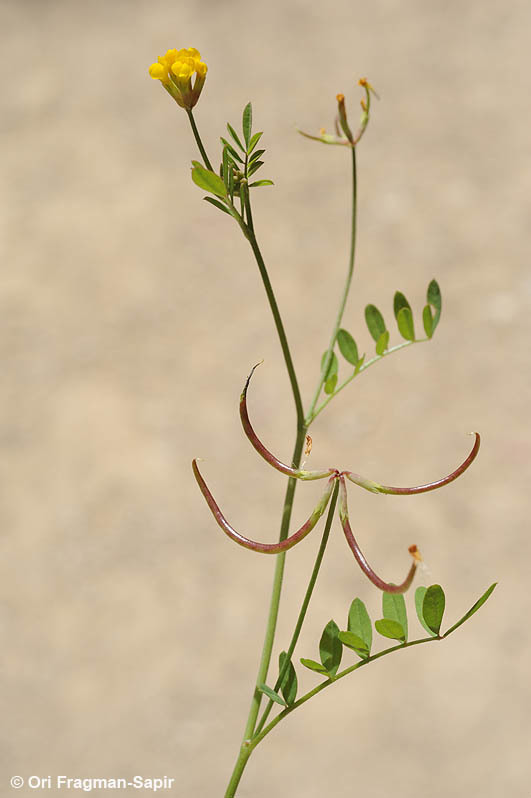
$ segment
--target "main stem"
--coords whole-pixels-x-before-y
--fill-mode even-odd
[[[283,578],[286,553],[277,554],[269,611],[261,657],[248,716],[238,757],[225,794],[225,798],[230,798],[234,796],[251,751],[249,744],[253,735],[263,693],[256,686],[266,681],[275,637]],[[306,432],[302,402],[296,374],[283,324],[268,273],[255,235],[248,193],[246,199],[246,207],[247,223],[244,231],[253,251],[262,279],[283,353],[295,404],[297,422],[296,427],[296,439],[292,457],[292,465],[297,469],[300,465]],[[289,478],[283,508],[279,542],[288,537],[297,479]]]
[[[352,155],[352,204],[351,237],[350,253],[349,258],[347,276],[334,326],[320,377],[305,423],[307,427],[311,424],[315,416],[314,412],[323,386],[328,369],[332,359],[332,355],[344,312],[353,276],[355,260],[357,219],[357,180],[356,149],[354,145],[351,149]]]

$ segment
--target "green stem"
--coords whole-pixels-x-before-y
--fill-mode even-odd
[[[305,422],[307,427],[311,424],[315,417],[314,411],[320,396],[325,376],[328,370],[332,357],[335,344],[345,308],[352,280],[355,260],[357,216],[357,179],[356,156],[356,148],[352,146],[352,209],[351,232],[351,242],[347,276],[333,330],[318,384],[307,416]]]
[[[225,798],[233,798],[247,762],[252,750],[250,743],[254,730],[263,694],[257,689],[257,685],[266,682],[276,629],[286,553],[277,555],[269,613],[261,658],[248,717],[238,757],[225,794]],[[290,478],[288,482],[284,504],[279,540],[284,540],[288,534],[297,479]],[[298,432],[293,455],[293,463],[296,468],[300,465],[306,430],[302,427]]]
[[[304,419],[304,413],[300,391],[285,331],[276,300],[269,277],[255,234],[253,227],[246,225],[247,237],[251,245],[258,266],[274,320],[282,350],[290,382],[294,400],[297,418],[297,428],[299,433],[302,429],[306,433],[307,426]],[[252,217],[250,213],[250,204],[247,200],[247,218],[252,222]],[[294,466],[298,467],[299,463]]]
[[[259,247],[254,230],[248,189],[245,193],[245,205],[247,213],[247,225],[236,211],[236,218],[245,236],[250,242],[262,279],[280,342],[291,385],[297,416],[297,433],[304,429],[305,435],[306,429],[303,406],[295,370],[281,316],[264,260]],[[195,139],[206,166],[213,171],[204,147],[191,110],[187,111]],[[233,204],[229,202],[230,207],[235,211]]]
[[[200,136],[197,128],[193,114],[191,110],[187,110],[188,117],[191,125],[192,129],[197,145],[199,149],[205,165],[208,170],[214,171],[209,159],[207,155]]]
[[[293,711],[304,704],[311,698],[335,682],[361,667],[377,659],[390,653],[424,643],[441,640],[441,637],[430,637],[396,645],[380,652],[360,661],[340,672],[333,677],[326,680],[304,695],[291,705],[282,711],[257,735],[253,739],[248,747],[247,757],[252,751],[277,724]]]
[[[250,753],[249,743],[254,731],[262,697],[262,693],[257,689],[257,685],[266,681],[269,667],[276,629],[285,563],[285,553],[277,555],[269,612],[261,657],[242,744],[225,796],[227,798],[234,796]],[[283,324],[268,273],[255,235],[248,192],[245,193],[247,224],[240,221],[240,226],[250,243],[257,262],[276,327],[291,385],[295,405],[297,421],[297,434],[291,464],[297,469],[300,465],[306,433],[306,427],[304,423],[304,412],[295,370]],[[291,477],[288,482],[284,503],[279,541],[284,540],[288,535],[297,480]]]
[[[328,541],[338,494],[339,482],[336,482],[332,495],[324,531],[311,576],[291,640],[284,665],[280,672],[274,687],[275,692],[279,689],[289,665],[292,655],[297,643],[307,611]],[[269,715],[274,702],[270,699],[254,732],[256,734],[260,733]]]

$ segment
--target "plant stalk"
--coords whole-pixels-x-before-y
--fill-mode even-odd
[[[187,110],[188,117],[192,128],[194,137],[201,154],[204,163],[206,168],[211,171],[214,171],[203,144],[198,130],[195,121],[192,110]]]
[[[321,374],[319,380],[308,414],[305,420],[306,427],[309,427],[315,417],[314,411],[318,401],[332,357],[333,352],[338,332],[340,328],[353,276],[355,260],[357,221],[357,181],[356,148],[352,146],[351,150],[352,156],[352,207],[351,230],[351,241],[347,275],[344,288],[341,296],[340,303]]]

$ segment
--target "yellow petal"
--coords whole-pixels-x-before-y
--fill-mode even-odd
[[[159,63],[153,63],[149,68],[149,72],[150,76],[154,79],[158,79],[163,81],[167,79],[167,71],[164,66]]]

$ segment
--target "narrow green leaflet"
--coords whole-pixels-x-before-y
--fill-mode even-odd
[[[339,628],[335,622],[331,619],[325,627],[320,641],[319,648],[321,661],[323,666],[330,675],[335,675],[341,662],[342,652],[342,645],[339,636]]]
[[[247,147],[249,147],[250,143],[252,127],[252,106],[250,101],[245,107],[243,113],[242,122],[242,126],[244,138]]]
[[[293,664],[290,660],[280,686],[280,690],[288,706],[290,706],[295,702],[297,693],[298,685],[297,676]],[[283,651],[280,653],[279,660],[279,672],[283,670],[287,657],[287,653]]]
[[[248,144],[247,148],[247,152],[248,156],[251,153],[263,134],[263,132],[256,132],[251,138]]]
[[[256,686],[258,690],[267,696],[272,700],[285,708],[287,705],[286,701],[277,693],[265,684],[260,684]]]
[[[364,602],[357,598],[353,600],[350,607],[348,617],[348,630],[361,638],[370,653],[372,642],[372,624]]]
[[[425,332],[428,338],[432,338],[434,330],[433,320],[433,316],[430,305],[426,305],[423,310],[423,324]]]
[[[385,592],[382,595],[382,610],[384,618],[398,622],[402,627],[404,634],[404,639],[407,640],[408,630],[407,612],[404,597],[402,594],[397,594]]]
[[[236,151],[232,145],[224,138],[220,136],[220,139],[223,144],[228,150],[233,158],[243,164],[244,162],[242,158]]]
[[[367,326],[372,337],[377,342],[386,330],[385,322],[381,313],[375,305],[370,304],[365,307],[365,318]]]
[[[435,308],[435,315],[433,319],[433,332],[434,332],[438,324],[440,317],[442,306],[442,298],[439,286],[434,278],[430,283],[427,290],[427,302]]]
[[[403,292],[397,291],[394,296],[393,307],[395,318],[399,319],[398,318],[399,311],[403,308],[408,308],[411,312],[411,307]]]
[[[465,615],[444,634],[443,637],[446,637],[454,631],[474,614],[476,613],[481,606],[485,603],[492,593],[496,587],[497,583],[493,583],[478,600]]]
[[[445,607],[445,593],[440,585],[435,584],[429,587],[425,593],[422,605],[422,615],[428,627],[438,636],[440,628]]]
[[[248,188],[252,187],[265,186],[274,185],[274,182],[268,179],[263,179],[265,180],[261,180],[251,183]]]
[[[245,149],[233,127],[228,123],[227,124],[227,129],[233,139],[242,151],[245,151]]]
[[[337,340],[339,349],[344,358],[352,365],[356,366],[358,362],[358,351],[356,343],[351,334],[346,329],[341,329],[338,331]]]
[[[357,655],[364,659],[368,658],[370,652],[364,640],[354,633],[349,631],[339,631],[339,640],[347,647],[355,651]]]
[[[329,676],[327,669],[321,664],[311,659],[301,658],[300,661],[303,666],[313,671],[321,674],[327,676]]]
[[[338,359],[335,353],[333,351],[329,365],[325,375],[323,372],[328,352],[328,349],[323,355],[321,359],[321,371],[323,375],[323,378],[325,381],[338,372],[338,365],[339,367]]]
[[[380,356],[384,354],[388,347],[389,341],[389,333],[386,329],[380,336],[377,341],[376,346],[376,354]]]
[[[399,640],[405,642],[405,633],[401,624],[396,621],[388,619],[375,620],[375,625],[376,631],[381,635],[387,638]]]
[[[204,197],[203,199],[211,204],[215,206],[224,212],[230,215],[232,215],[226,206],[222,204],[219,200],[217,200],[212,197]]]
[[[329,395],[333,393],[335,389],[338,379],[337,373],[331,376],[325,381],[324,388],[325,393]]]
[[[413,317],[411,309],[407,307],[402,307],[398,313],[397,318],[397,323],[399,331],[403,338],[407,340],[414,341],[415,339],[415,335]]]
[[[224,146],[223,150],[222,161],[222,177],[227,190],[229,190],[230,184],[230,174],[233,168],[234,162],[230,156],[228,148]]]
[[[265,149],[259,149],[254,152],[250,157],[248,163],[252,163],[257,160],[265,153]]]
[[[256,160],[258,161],[253,161],[253,163],[248,166],[248,168],[247,172],[249,177],[253,175],[259,169],[264,165],[264,161]]]
[[[357,375],[359,372],[364,362],[365,358],[365,353],[358,361],[355,368],[354,375]]]
[[[437,637],[436,633],[431,630],[424,619],[422,612],[423,603],[424,599],[427,589],[425,586],[419,586],[415,592],[415,605],[417,614],[419,621],[425,630],[432,636]]]
[[[193,168],[192,171],[192,178],[195,184],[204,190],[219,196],[224,197],[227,195],[227,190],[221,177],[211,171],[206,169],[197,161],[192,161]]]

